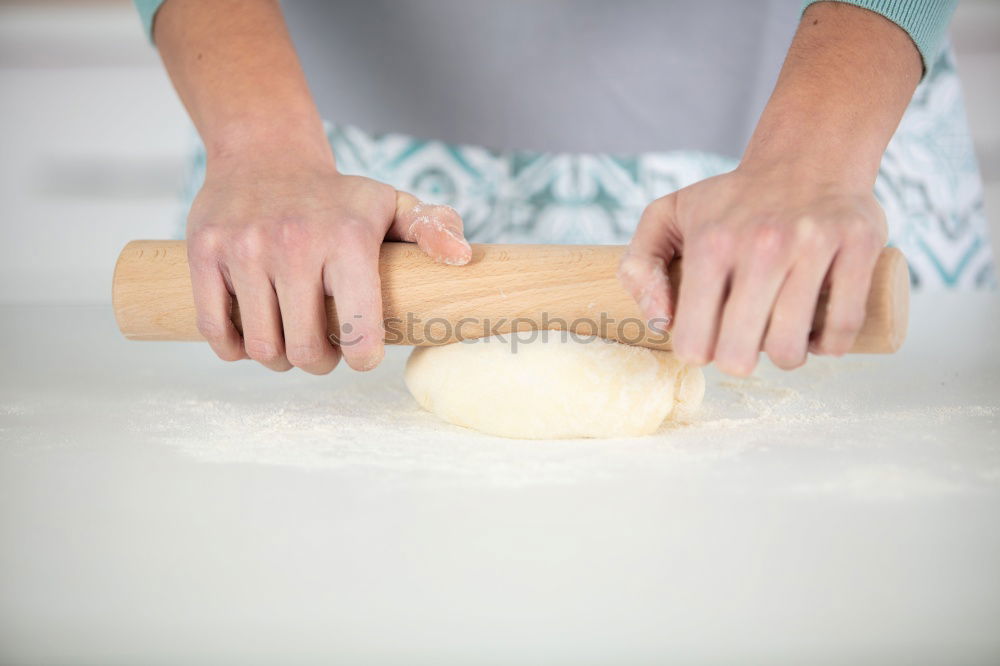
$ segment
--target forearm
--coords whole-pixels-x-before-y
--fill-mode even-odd
[[[871,11],[836,2],[823,2],[810,6],[803,16],[776,85],[744,155],[742,165],[768,169],[789,170],[821,180],[852,183],[867,187],[874,183],[881,157],[923,73],[920,54],[909,36],[895,24]]]
[[[160,53],[176,89],[204,141],[209,163],[242,156],[278,153],[333,163],[333,155],[325,139],[321,119],[313,100],[276,0],[168,0],[157,14],[154,36]]]

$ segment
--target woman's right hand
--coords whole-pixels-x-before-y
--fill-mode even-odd
[[[377,367],[383,356],[383,320],[378,262],[381,242],[386,239],[413,242],[436,261],[460,266],[472,259],[460,216],[451,207],[423,204],[413,196],[368,178],[340,174],[330,160],[311,162],[293,154],[272,158],[259,153],[245,160],[211,159],[204,186],[195,199],[188,221],[188,252],[199,330],[222,360],[254,359],[272,370],[283,371],[295,366],[314,374],[329,373],[342,356],[355,371]],[[324,297],[330,295],[334,300],[341,331],[328,337]],[[230,318],[233,296],[239,303],[243,333],[242,338]]]

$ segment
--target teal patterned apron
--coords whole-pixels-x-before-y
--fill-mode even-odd
[[[462,215],[469,239],[476,242],[594,244],[627,243],[645,206],[654,199],[708,177],[733,169],[738,162],[734,157],[688,151],[654,152],[635,155],[589,154],[560,154],[494,150],[470,145],[454,145],[397,134],[374,135],[347,124],[327,124],[328,137],[342,172],[367,176],[412,193],[429,202],[450,204]],[[910,264],[913,283],[916,288],[974,289],[995,287],[996,277],[983,204],[982,185],[966,120],[961,88],[951,49],[946,47],[916,92],[883,158],[874,192],[887,213],[891,243],[904,251]],[[205,152],[196,152],[185,194],[190,202],[204,178]]]

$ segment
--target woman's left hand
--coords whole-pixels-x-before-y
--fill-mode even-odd
[[[621,264],[619,276],[653,326],[658,321],[671,322],[673,350],[683,362],[701,365],[711,361],[731,375],[745,376],[753,371],[762,348],[780,368],[792,369],[805,363],[807,351],[840,356],[849,350],[863,322],[872,271],[888,235],[884,214],[869,186],[849,185],[839,179],[814,179],[790,165],[779,170],[740,166],[734,171],[702,181],[656,200],[647,207]],[[671,300],[666,267],[674,257],[684,255],[684,266],[676,304]],[[811,332],[818,294],[826,281],[830,289],[829,303],[823,331]]]

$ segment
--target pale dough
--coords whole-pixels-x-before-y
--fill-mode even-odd
[[[672,353],[631,346],[592,337],[579,337],[549,330],[545,337],[523,333],[514,346],[509,335],[441,346],[414,348],[405,370],[405,384],[420,405],[446,421],[494,435],[529,439],[638,436],[655,432],[666,419],[687,420],[700,406],[706,385],[700,368],[681,364]]]

